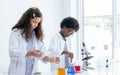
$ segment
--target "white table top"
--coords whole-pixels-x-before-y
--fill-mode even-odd
[[[119,72],[120,66],[120,62],[113,62],[115,63],[111,62],[109,65],[109,67],[107,68],[104,66],[94,66],[94,70],[89,69],[86,71],[84,71],[84,70],[79,73],[74,74],[77,75],[120,75],[120,70]],[[49,72],[45,73],[40,74],[42,75],[58,75],[56,74],[58,73],[54,74],[54,72]],[[67,74],[66,73],[66,75],[67,75]]]

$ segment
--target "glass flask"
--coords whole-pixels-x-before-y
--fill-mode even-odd
[[[70,64],[67,70],[67,75],[75,75],[76,71],[75,70],[74,64]]]

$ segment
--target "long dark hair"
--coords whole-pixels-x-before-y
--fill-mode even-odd
[[[26,11],[25,12],[22,16],[17,23],[18,24],[14,24],[16,25],[12,27],[12,31],[14,29],[21,29],[21,34],[25,39],[27,41],[30,39],[33,33],[32,29],[31,31],[30,19],[33,18],[37,17],[41,17],[41,20],[37,27],[34,29],[36,38],[38,39],[36,40],[41,40],[42,41],[43,40],[43,36],[42,23],[42,14],[39,9],[35,7],[32,7],[30,8]]]

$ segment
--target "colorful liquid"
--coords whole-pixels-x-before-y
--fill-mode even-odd
[[[57,71],[57,75],[66,75],[66,69],[64,68],[58,68]]]
[[[76,72],[80,72],[80,66],[75,66],[75,68]]]
[[[68,68],[67,70],[67,74],[70,75],[74,75],[76,72],[75,68],[72,63]]]

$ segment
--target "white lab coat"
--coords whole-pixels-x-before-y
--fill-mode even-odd
[[[26,48],[27,44],[27,43],[23,37],[22,38],[20,30],[15,29],[11,32],[9,40],[9,50],[10,62],[9,66],[8,75],[25,75],[26,63],[26,57],[25,56],[27,52]],[[35,49],[40,50],[43,52],[47,50],[46,49],[44,45],[41,41],[37,41],[36,39],[35,44]],[[33,68],[32,75],[36,72],[37,72],[37,62],[38,58],[35,58],[34,64]],[[42,57],[40,58],[38,59],[40,59],[44,58]]]
[[[61,55],[60,58],[63,62],[65,58],[65,56],[60,54],[64,51],[65,43],[65,41],[59,32],[58,34],[57,34],[54,36],[52,38],[50,42],[49,49],[47,49],[51,51],[51,53],[55,51],[55,53],[56,51],[58,55]],[[71,47],[70,44],[71,46],[70,42],[70,38],[66,38],[66,44],[69,52],[70,50],[71,52]],[[57,69],[59,66],[59,64],[54,64],[56,63],[52,64],[51,65],[51,69],[52,71]],[[65,63],[62,63],[63,66],[65,66]]]

